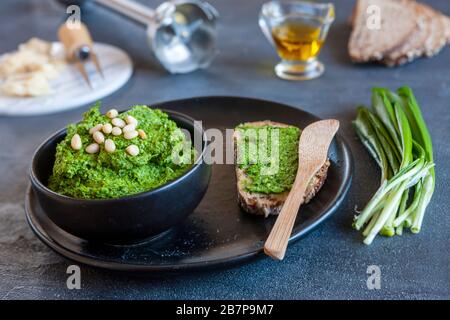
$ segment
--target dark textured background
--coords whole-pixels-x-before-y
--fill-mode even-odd
[[[209,69],[186,75],[168,75],[157,65],[148,52],[143,29],[102,9],[82,13],[96,41],[114,44],[128,51],[135,63],[135,75],[123,89],[103,100],[106,106],[127,106],[202,95],[238,95],[272,100],[296,106],[322,117],[334,117],[341,121],[341,132],[351,145],[356,164],[354,181],[347,200],[340,211],[315,231],[291,247],[282,263],[263,258],[235,268],[205,273],[193,273],[181,275],[139,275],[114,273],[82,266],[82,289],[77,291],[66,290],[66,268],[70,263],[40,243],[26,224],[24,217],[24,194],[28,184],[27,171],[33,151],[50,134],[70,122],[77,121],[86,107],[59,114],[25,118],[0,118],[0,299],[31,298],[124,298],[147,299],[167,298],[234,299],[251,298],[302,299],[326,298],[355,299],[387,299],[392,298],[425,299],[450,298],[450,225],[449,200],[450,114],[450,48],[431,60],[421,60],[402,68],[390,69],[374,66],[355,66],[350,63],[345,50],[350,30],[346,23],[353,1],[349,0],[336,1],[337,18],[321,56],[327,67],[326,75],[311,82],[287,82],[276,78],[271,70],[278,59],[258,28],[257,17],[262,1],[217,0],[212,2],[220,12],[219,37],[220,54]],[[405,84],[410,85],[415,91],[432,134],[435,150],[437,178],[436,192],[427,211],[422,232],[417,235],[406,234],[392,239],[378,237],[370,247],[361,244],[361,234],[351,229],[354,206],[363,206],[377,187],[379,171],[355,136],[350,121],[354,118],[356,104],[369,102],[371,86],[385,86],[394,89]],[[55,31],[64,17],[64,9],[52,1],[3,0],[0,6],[0,52],[9,51],[32,36],[55,40]],[[366,268],[373,264],[381,266],[382,275],[381,290],[369,291],[366,286]],[[450,15],[450,3],[446,0],[429,0],[430,4]],[[155,6],[156,1],[145,1]]]

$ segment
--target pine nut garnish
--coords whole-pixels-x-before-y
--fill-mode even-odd
[[[111,133],[115,136],[118,136],[122,134],[122,129],[118,127],[114,127],[113,126],[112,131]]]
[[[109,139],[106,139],[105,142],[104,147],[106,152],[111,153],[115,151],[116,150],[116,146],[113,140]]]
[[[91,134],[91,135],[98,131],[102,129],[103,125],[104,124],[98,124],[93,127],[91,129],[90,127],[89,134]]]
[[[111,123],[115,126],[121,128],[122,128],[126,125],[125,121],[119,118],[115,118],[113,119],[112,119]]]
[[[130,115],[126,115],[125,118],[125,122],[126,120],[127,124],[135,124],[137,127],[138,122],[137,119]]]
[[[111,124],[109,123],[105,124],[104,124],[102,128],[103,133],[108,134],[110,134],[112,132],[112,128],[113,128]]]
[[[92,154],[97,153],[99,150],[99,145],[97,143],[93,143],[89,145],[88,145],[85,150],[87,153]]]
[[[135,145],[129,145],[126,149],[126,151],[129,155],[134,156],[138,155],[139,153],[139,148]]]
[[[136,130],[136,125],[134,124],[129,124],[127,125],[122,129],[123,133],[134,131]]]
[[[147,135],[144,130],[140,129],[139,128],[138,133],[140,137],[140,138],[145,139],[147,139]]]
[[[96,131],[95,133],[94,131],[93,137],[94,141],[98,143],[98,144],[102,144],[105,140],[105,138],[102,132],[98,131]]]
[[[71,140],[71,145],[72,149],[76,150],[80,150],[82,146],[82,143],[81,138],[79,134],[74,134]]]
[[[118,115],[118,111],[115,109],[109,109],[111,110],[107,111],[106,116],[111,119],[116,118]]]
[[[124,138],[128,140],[130,140],[136,138],[138,136],[138,132],[136,131],[128,131],[130,132],[125,132],[124,134]]]

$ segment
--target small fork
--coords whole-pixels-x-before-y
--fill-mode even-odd
[[[58,36],[65,49],[68,60],[75,63],[76,66],[80,73],[91,89],[93,88],[88,74],[85,68],[85,64],[88,60],[92,61],[97,71],[101,76],[104,79],[103,71],[102,71],[99,60],[93,49],[93,41],[88,29],[82,22],[70,23],[66,22],[58,29]]]

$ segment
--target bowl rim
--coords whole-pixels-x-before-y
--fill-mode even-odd
[[[109,204],[126,201],[133,200],[151,195],[165,190],[171,187],[178,182],[193,174],[193,172],[197,170],[203,162],[204,154],[207,148],[208,141],[205,130],[202,125],[201,129],[202,137],[202,150],[193,165],[188,170],[178,177],[165,183],[153,189],[121,197],[106,199],[87,199],[70,197],[56,192],[47,187],[37,176],[35,172],[37,154],[40,152],[43,147],[59,136],[67,133],[67,127],[60,129],[52,134],[39,145],[34,151],[28,173],[31,184],[39,189],[51,197],[58,198],[65,201],[94,203],[96,204],[107,203]],[[163,108],[155,108],[153,109],[158,109],[168,114],[170,119],[172,115],[173,115],[186,120],[192,124],[195,130],[194,123],[195,119],[181,112]],[[130,109],[120,110],[119,113],[122,113]],[[150,108],[154,107],[146,105]]]

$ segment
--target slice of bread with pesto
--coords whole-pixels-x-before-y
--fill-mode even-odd
[[[298,144],[301,130],[294,126],[266,120],[267,121],[250,122],[241,124],[235,128],[233,135],[238,197],[239,204],[247,213],[266,216],[279,214],[294,182],[298,167]],[[309,202],[321,188],[326,178],[330,163],[328,160],[310,181],[305,194],[304,203]]]

